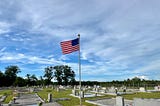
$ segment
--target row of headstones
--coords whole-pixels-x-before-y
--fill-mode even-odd
[[[82,98],[84,98],[85,92],[84,90],[81,91],[73,89],[72,92],[72,93],[74,96],[78,96]],[[98,96],[98,92],[95,92],[95,97]]]
[[[97,88],[93,88],[93,91],[98,92],[107,93],[108,92],[113,93],[117,93],[118,91],[125,92],[127,91],[126,87],[120,87],[119,89],[115,87],[112,87],[108,88],[101,88],[103,89]],[[139,90],[141,92],[146,92],[147,91],[145,87],[140,87]],[[154,86],[154,89],[160,91],[160,87],[156,86],[155,88]],[[135,91],[136,91],[136,90],[135,89]]]
[[[106,88],[106,87],[101,88],[97,87],[93,88],[94,93],[95,92],[97,92],[108,93],[106,92],[115,93],[113,92],[117,93],[118,91],[125,92],[127,91],[126,87],[120,87],[119,89],[115,87]],[[145,87],[140,87],[139,90],[141,92],[146,92],[147,91]],[[155,85],[154,90],[159,91],[160,91],[160,86],[156,86]],[[135,89],[135,91],[136,91],[136,90]]]
[[[94,87],[92,89],[93,92],[95,92],[95,95],[97,95],[97,93],[107,93],[107,92],[110,92],[110,93],[117,93],[118,92],[118,90],[121,90],[114,87],[111,87],[111,88],[106,88],[106,87],[101,88],[101,87]],[[72,90],[72,93],[73,95],[77,95],[78,96],[79,95],[79,92],[77,92],[78,91],[76,86],[74,86],[74,89]],[[88,90],[88,88],[84,87],[82,88],[82,92],[86,91],[86,90]],[[126,92],[126,88],[120,88],[123,89],[123,92]],[[90,89],[90,88],[89,88]],[[83,93],[82,93],[83,94]]]
[[[160,85],[156,86],[155,85],[154,90],[160,91]]]
[[[145,87],[141,87],[140,86],[139,91],[144,92],[148,91],[147,90]],[[159,91],[160,91],[160,86],[156,86],[155,85],[154,90]]]
[[[100,93],[98,92],[103,93],[118,93],[116,92],[121,91],[126,92],[126,88],[123,88],[123,90],[112,87],[110,88],[93,88],[93,91],[97,93]]]
[[[73,89],[72,92],[73,95],[76,96],[81,96],[79,97],[84,98],[84,96],[85,92],[83,91],[81,91]]]
[[[125,86],[119,87],[118,88],[113,86],[111,87],[95,87],[94,86],[93,91],[97,92],[108,93],[106,92],[113,93],[118,91],[122,92],[126,92],[127,88]]]

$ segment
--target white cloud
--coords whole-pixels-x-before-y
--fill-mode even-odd
[[[9,23],[0,21],[0,35],[3,34],[10,32],[10,27],[13,26]]]
[[[148,80],[150,79],[146,76],[137,76],[137,78]]]
[[[160,22],[159,7],[159,1],[157,0],[151,2],[147,1],[144,2],[135,0],[133,1],[128,1],[124,0],[120,1],[101,0],[77,1],[63,1],[56,0],[52,1],[48,0],[44,1],[34,0],[20,1],[14,0],[16,1],[7,1],[9,5],[5,8],[5,1],[0,6],[0,34],[3,35],[0,40],[1,47],[6,47],[7,49],[4,48],[0,49],[1,52],[8,51],[5,53],[0,53],[0,62],[20,62],[30,64],[47,64],[52,65],[53,63],[60,64],[68,64],[74,67],[75,70],[77,70],[77,64],[73,62],[70,58],[75,55],[65,56],[59,56],[60,50],[59,42],[65,40],[71,39],[76,37],[79,32],[81,35],[81,58],[84,63],[82,69],[83,69],[83,73],[90,76],[95,75],[100,76],[99,72],[105,75],[117,75],[124,74],[129,71],[131,74],[140,73],[144,75],[143,73],[148,72],[152,72],[152,70],[156,70],[156,71],[160,68],[158,64],[160,58],[159,53],[160,48],[159,39],[160,39],[159,32],[160,34],[159,26]],[[63,62],[67,61],[68,63]],[[129,70],[136,70],[132,71]]]
[[[0,56],[0,60],[3,64],[3,62],[6,63],[4,62],[9,62],[13,63],[11,62],[15,63],[19,62],[25,64],[36,64],[34,63],[38,64],[42,64],[51,65],[54,63],[55,64],[63,64],[63,62],[61,61],[56,60],[53,58],[47,59],[49,58],[43,58],[35,56],[22,54],[23,53],[14,54],[16,53],[12,54],[14,53],[10,54],[12,53],[3,53],[1,57]]]

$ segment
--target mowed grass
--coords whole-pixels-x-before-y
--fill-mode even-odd
[[[59,92],[56,91],[52,89],[45,89],[43,90],[38,92],[38,95],[42,98],[46,100],[47,100],[48,97],[48,93],[51,93],[53,98],[70,98],[70,100],[58,101],[58,103],[64,106],[78,106],[80,102],[80,99],[75,97],[70,96],[71,92],[71,90],[62,90]],[[97,105],[90,104],[85,102],[85,99],[82,99],[82,105],[89,106],[95,106]]]
[[[45,89],[43,90],[39,92],[38,91],[39,97],[40,95],[43,99],[47,100],[48,96],[48,93],[51,93],[54,99],[55,98],[70,98],[70,100],[60,101],[57,102],[64,106],[78,106],[80,101],[79,98],[74,97],[70,96],[71,92],[71,90],[62,90],[59,92],[56,91],[51,89]],[[142,93],[142,92],[140,93],[141,92],[133,94],[121,95],[126,99],[133,100],[135,98],[149,98],[147,99],[152,98],[160,98],[160,92],[148,93],[144,93],[146,92]],[[82,105],[87,106],[95,106],[97,105],[90,104],[85,102],[85,100],[95,100],[105,98],[113,98],[117,96],[106,95],[104,96],[100,96],[96,97],[86,98],[82,99]]]
[[[47,101],[48,95],[48,93],[51,93],[54,99],[55,98],[70,98],[70,100],[60,101],[57,102],[59,103],[63,106],[78,106],[80,101],[79,98],[74,97],[70,96],[71,92],[71,90],[62,90],[59,92],[55,91],[57,90],[49,89],[45,89],[43,90],[38,92],[38,94],[39,96]],[[160,98],[160,92],[146,93],[147,92],[141,93],[143,92],[139,92],[134,94],[121,95],[126,99],[133,100],[135,98]],[[85,102],[85,100],[93,100],[105,98],[113,98],[116,96],[106,95],[104,96],[93,97],[87,98],[83,98],[82,101],[82,105],[85,106],[95,106],[97,105],[90,104]],[[13,97],[13,91],[11,90],[0,90],[0,96],[4,95],[7,96],[7,97],[3,103],[9,103],[10,99],[11,101]]]
[[[1,95],[7,96],[5,100],[4,99],[4,103],[9,103],[10,99],[11,101],[13,97],[13,93],[12,90],[1,90],[0,92],[0,96]]]
[[[145,93],[141,92],[140,92],[133,94],[124,95],[122,96],[126,99],[133,100],[135,98],[144,98],[148,99],[153,98],[160,98],[160,92],[155,92],[151,93],[143,92]]]

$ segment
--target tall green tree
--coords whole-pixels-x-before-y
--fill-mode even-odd
[[[64,66],[63,67],[63,78],[62,76],[64,84],[67,85],[68,85],[69,82],[74,81],[75,74],[73,70],[70,68],[72,67],[70,67],[66,65]]]
[[[54,74],[55,80],[57,80],[58,85],[62,85],[62,79],[63,75],[62,77],[63,73],[62,70],[63,72],[63,66],[55,66],[54,69],[55,69]]]
[[[61,65],[59,66],[55,66],[54,69],[55,69],[54,76],[57,81],[59,85],[62,84],[66,85],[70,84],[74,84],[75,80],[75,74],[73,70],[71,69],[72,68],[67,65]]]
[[[41,77],[40,75],[39,80],[37,80],[37,85],[44,86],[44,80],[42,75]]]
[[[24,79],[21,77],[16,77],[16,79],[14,83],[14,86],[22,87],[26,85],[26,83],[25,79]]]
[[[31,85],[33,86],[38,85],[35,83],[39,80],[37,78],[34,74],[30,77],[31,81]]]
[[[26,76],[26,82],[27,86],[30,86],[31,85],[31,81],[30,76],[32,75],[28,74]]]
[[[18,73],[21,72],[18,66],[9,66],[4,69],[6,69],[4,75],[5,73],[6,81],[7,81],[6,86],[10,86],[13,85],[14,81],[15,81]]]
[[[54,67],[50,66],[50,67],[45,68],[45,72],[44,77],[47,79],[45,80],[47,85],[51,84],[51,80],[53,79],[53,71]]]
[[[1,87],[5,85],[5,78],[4,74],[0,71],[0,85]]]
[[[34,75],[27,74],[26,77],[26,82],[28,86],[32,86],[37,85],[37,81],[38,81],[37,77],[33,74]]]

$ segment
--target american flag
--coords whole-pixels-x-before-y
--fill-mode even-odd
[[[77,38],[75,39],[67,41],[64,41],[59,44],[61,44],[62,52],[63,54],[67,54],[71,53],[75,51],[78,51],[79,49],[79,38]]]

